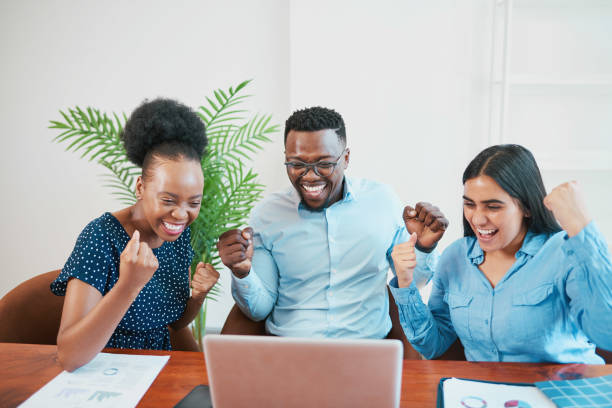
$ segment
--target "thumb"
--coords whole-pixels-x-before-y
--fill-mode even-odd
[[[253,229],[250,227],[246,227],[248,228],[243,229],[242,234],[243,238],[248,239],[246,240],[251,240],[253,235]]]
[[[407,228],[408,228],[409,223],[416,218],[418,214],[414,208],[408,205],[404,207],[404,210],[402,216],[402,217]]]
[[[128,253],[133,256],[135,257],[138,255],[140,244],[140,234],[138,230],[135,230],[130,240],[126,246],[126,249],[128,249]]]
[[[552,211],[552,207],[550,201],[551,201],[550,194],[544,197],[543,202],[544,206],[550,211]]]
[[[415,246],[418,237],[416,232],[413,232],[410,236],[408,242],[411,246]]]

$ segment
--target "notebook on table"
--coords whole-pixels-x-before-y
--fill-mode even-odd
[[[399,407],[403,352],[402,342],[395,340],[365,340],[289,338],[264,336],[207,335],[204,340],[204,352],[213,406],[217,408],[236,407]]]
[[[547,381],[531,383],[505,383],[453,378],[442,378],[439,382],[437,407],[457,407],[478,408],[493,407],[516,408],[560,408],[573,407],[596,408],[612,408],[612,375],[607,376],[569,380]]]

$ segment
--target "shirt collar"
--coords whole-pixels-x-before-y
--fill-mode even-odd
[[[546,234],[539,234],[529,230],[526,234],[521,247],[517,252],[515,256],[518,260],[519,256],[526,255],[532,257],[538,252],[547,239]],[[481,264],[484,260],[484,253],[478,244],[476,237],[472,235],[472,240],[471,247],[468,248],[467,255],[471,262],[477,265]]]
[[[356,197],[354,189],[352,180],[345,176],[343,186],[343,194],[341,200],[338,202],[349,202],[355,200]],[[296,210],[305,209],[301,201],[301,197],[292,185],[291,197],[294,201]]]

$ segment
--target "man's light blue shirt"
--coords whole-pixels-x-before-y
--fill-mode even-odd
[[[236,302],[243,312],[255,320],[266,319],[266,331],[278,336],[316,337],[383,338],[390,332],[391,324],[388,310],[387,275],[392,263],[390,255],[394,245],[409,240],[402,218],[403,207],[392,189],[383,184],[367,180],[345,178],[342,199],[321,211],[311,211],[304,207],[297,192],[292,188],[271,195],[253,209],[250,224],[253,229],[254,254],[251,271],[245,278],[239,279],[232,275],[232,292]],[[428,280],[438,255],[416,252],[420,268],[416,272],[420,280]]]
[[[424,304],[415,287],[397,288],[397,281],[389,284],[398,305],[400,320],[408,339],[418,351],[428,358],[438,357],[459,337],[465,349],[467,359],[473,361],[504,361],[582,363],[604,363],[595,353],[595,344],[605,349],[612,350],[612,266],[606,242],[592,221],[576,236],[569,238],[564,231],[553,234],[539,234],[528,232],[512,266],[494,289],[478,267],[484,260],[484,254],[475,237],[466,237],[455,242],[444,251],[435,273],[429,307]]]

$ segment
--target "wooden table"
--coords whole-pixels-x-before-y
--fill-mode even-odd
[[[401,407],[435,407],[438,382],[441,377],[458,377],[509,382],[530,382],[543,380],[576,378],[580,376],[589,377],[612,374],[612,365],[590,365],[572,364],[566,365],[518,363],[480,363],[453,361],[435,361],[405,360],[403,368]],[[57,361],[56,346],[0,343],[0,407],[13,407],[22,402],[62,371]],[[171,358],[140,402],[139,407],[172,407],[186,395],[195,385],[208,383],[203,354],[195,352],[128,351],[108,349],[104,352],[139,354],[162,355],[170,354]]]

